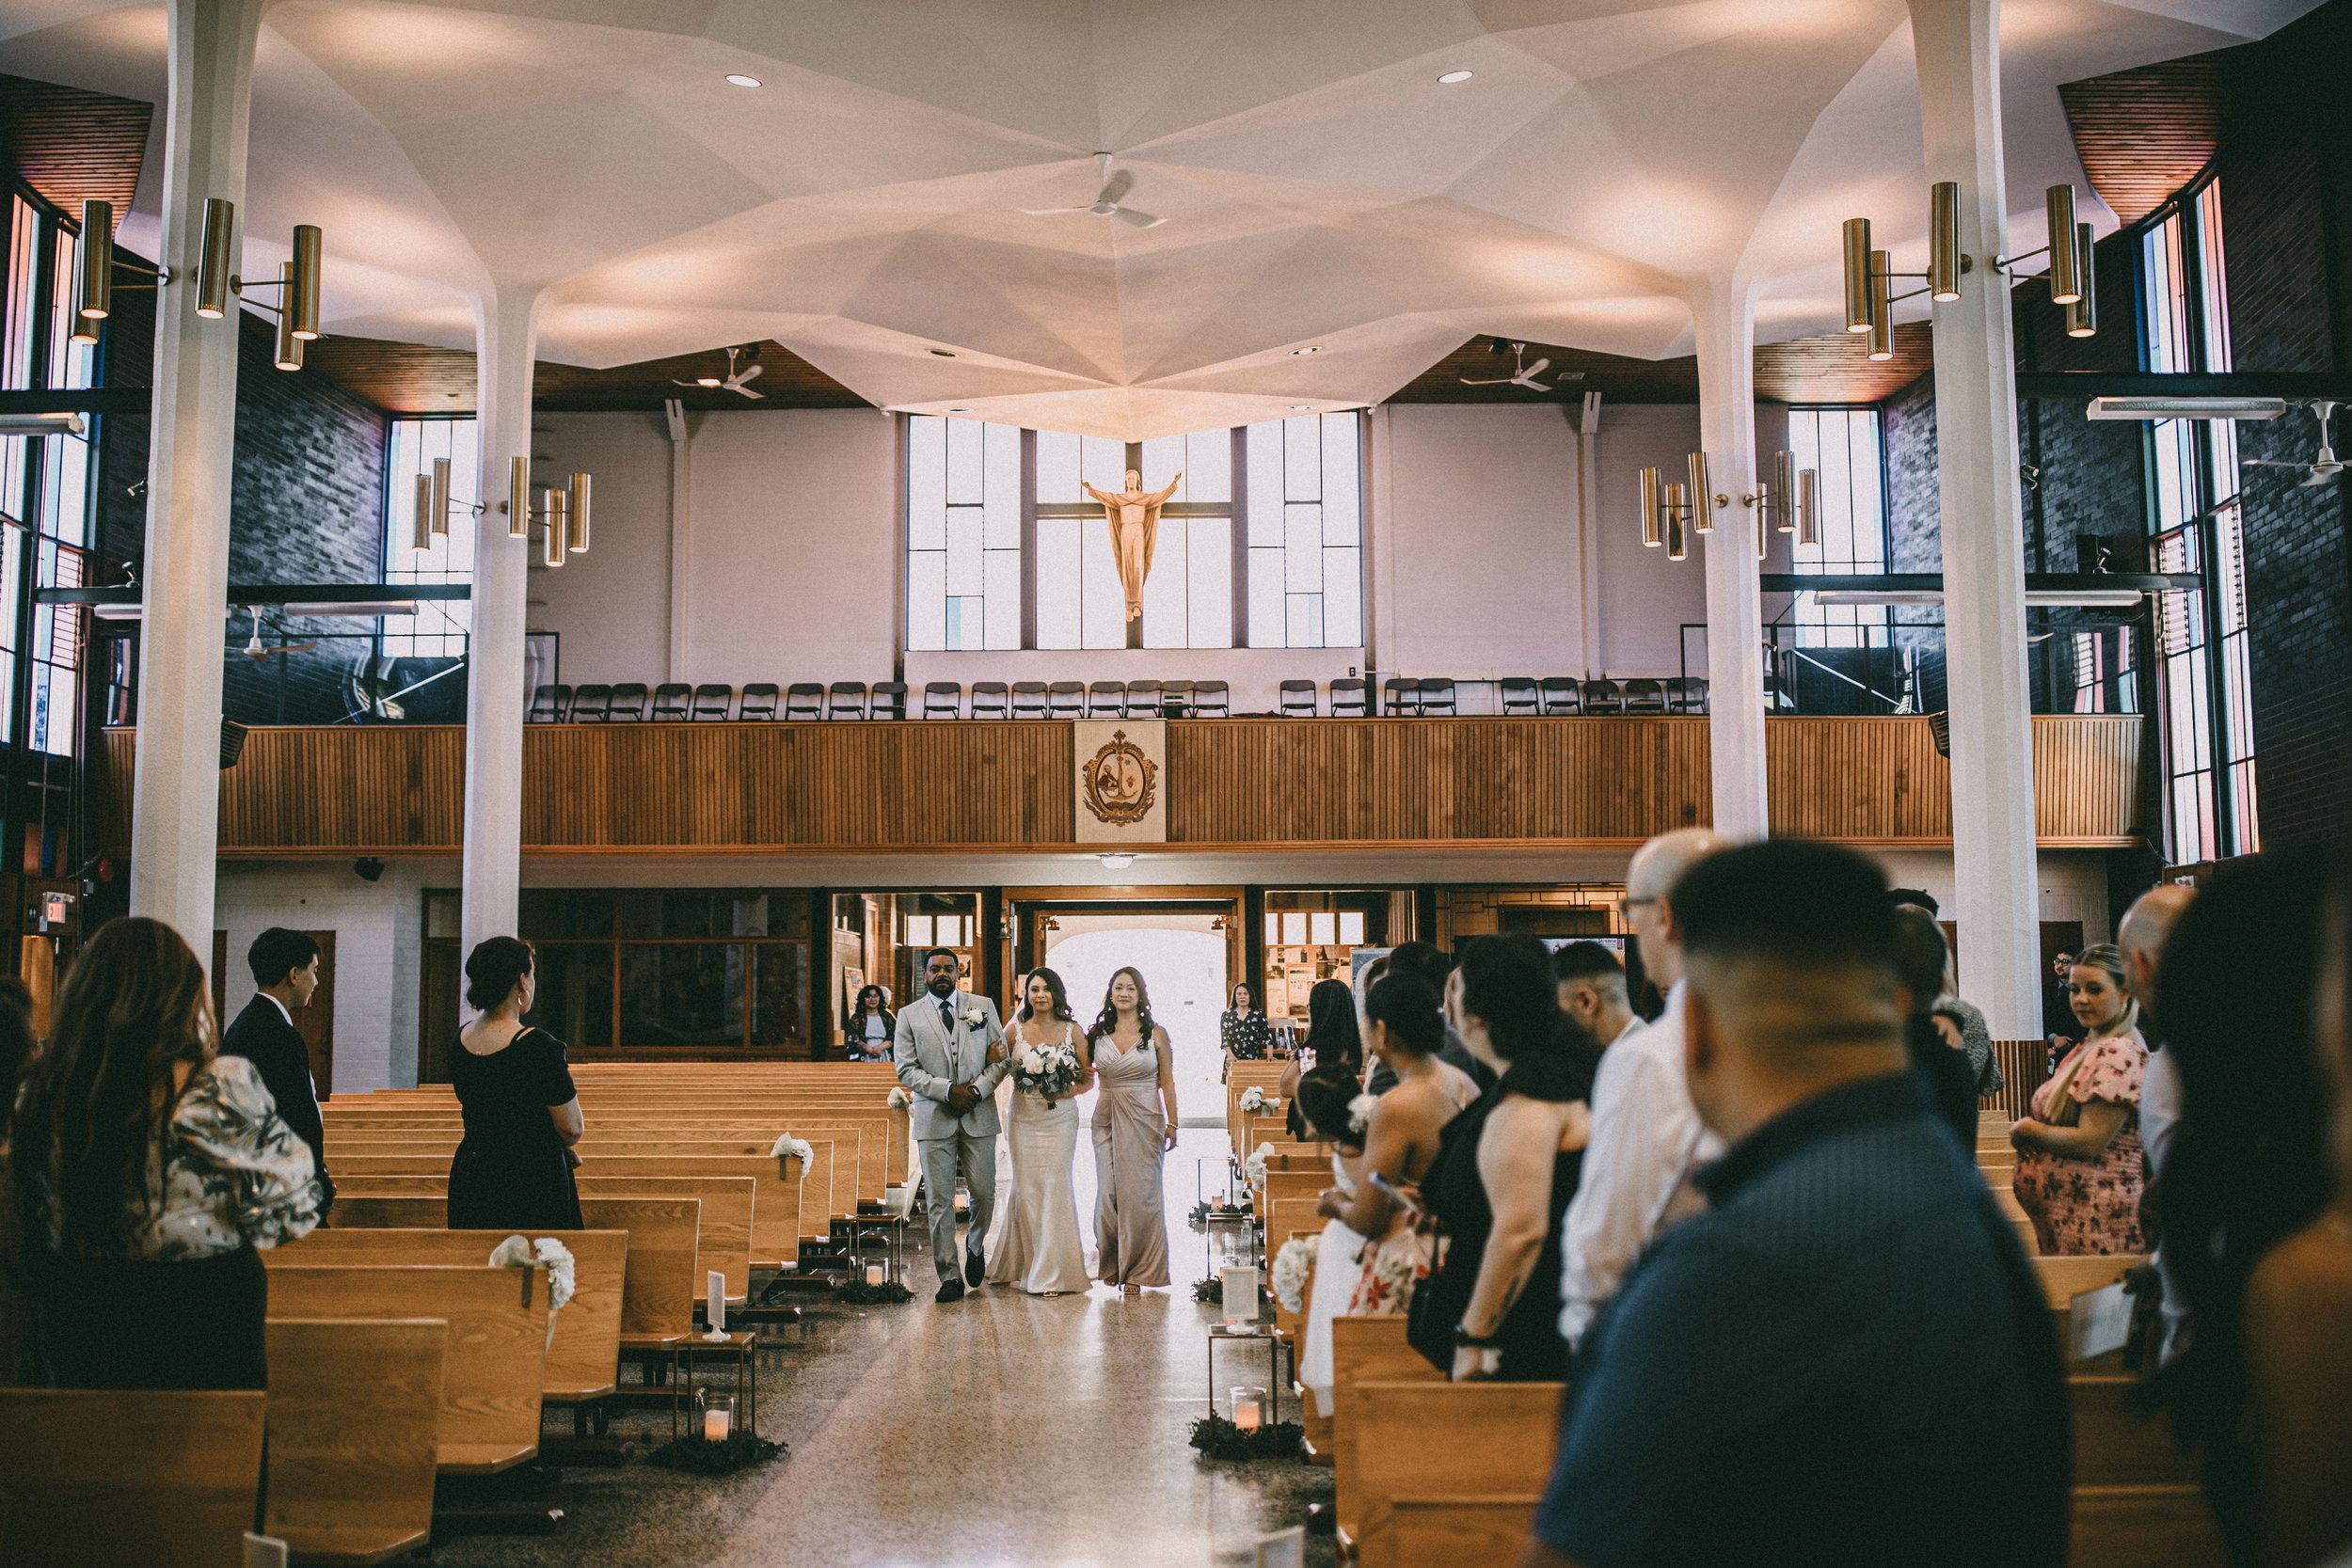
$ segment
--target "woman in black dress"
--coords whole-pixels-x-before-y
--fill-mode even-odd
[[[1466,944],[1445,991],[1447,1018],[1472,1055],[1501,1074],[1495,1086],[1446,1124],[1423,1186],[1423,1202],[1443,1227],[1443,1260],[1412,1299],[1408,1333],[1415,1349],[1455,1380],[1556,1381],[1566,1376],[1566,1350],[1559,1331],[1562,1217],[1575,1191],[1590,1130],[1589,1098],[1600,1051],[1586,1032],[1560,1012],[1547,952],[1534,937],[1480,937]]]
[[[515,938],[498,937],[481,942],[467,960],[467,1001],[480,1015],[459,1031],[451,1079],[463,1114],[464,1135],[452,1164],[448,1194],[448,1224],[451,1229],[545,1230],[582,1228],[571,1148],[584,1133],[584,1121],[561,1039],[523,1022],[536,995],[532,949]]]

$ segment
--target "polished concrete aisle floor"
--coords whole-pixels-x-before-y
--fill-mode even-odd
[[[1203,1273],[1202,1240],[1186,1227],[1195,1161],[1222,1145],[1220,1130],[1187,1130],[1168,1165],[1172,1288],[1128,1299],[1102,1287],[1086,1295],[1041,1299],[993,1286],[948,1307],[932,1305],[930,1265],[917,1237],[909,1273],[918,1299],[899,1307],[812,1309],[806,1329],[786,1332],[762,1367],[763,1434],[789,1443],[790,1457],[750,1474],[715,1481],[632,1465],[616,1472],[578,1471],[571,1528],[552,1540],[452,1540],[436,1553],[447,1564],[689,1564],[725,1568],[828,1564],[956,1568],[1248,1564],[1258,1535],[1302,1520],[1309,1501],[1329,1496],[1328,1474],[1292,1461],[1239,1465],[1201,1463],[1187,1446],[1190,1423],[1207,1409],[1206,1330],[1216,1313],[1191,1300],[1190,1285]],[[1265,1384],[1264,1354],[1238,1344],[1218,1351],[1218,1386]],[[1077,1182],[1083,1229],[1091,1237],[1091,1152],[1081,1144]]]

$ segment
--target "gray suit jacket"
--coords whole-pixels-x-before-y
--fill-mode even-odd
[[[894,1050],[897,1076],[914,1098],[910,1110],[912,1135],[919,1141],[951,1137],[960,1132],[991,1137],[1001,1132],[993,1093],[1009,1069],[1009,1057],[992,1066],[986,1059],[991,1045],[1004,1037],[994,1003],[983,996],[959,991],[953,995],[961,1022],[951,1037],[940,1014],[938,1000],[927,991],[907,1003],[898,1015]],[[959,1119],[946,1106],[948,1091],[955,1083],[972,1083],[981,1096],[973,1108]]]

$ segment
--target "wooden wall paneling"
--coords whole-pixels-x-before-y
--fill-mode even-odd
[[[2141,825],[2136,820],[2139,773],[2143,761],[2143,721],[2126,716],[2094,715],[2039,716],[2034,721],[2037,838],[2045,847],[2110,847],[2128,840]]]

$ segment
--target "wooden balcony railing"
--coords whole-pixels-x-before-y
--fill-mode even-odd
[[[767,853],[1038,848],[1073,844],[1073,736],[1064,722],[1028,721],[532,725],[524,738],[524,846],[533,853]],[[1708,743],[1702,717],[1562,719],[1209,720],[1168,723],[1166,784],[1169,841],[1198,847],[1622,846],[1708,816]],[[221,784],[221,853],[249,857],[454,852],[462,838],[463,730],[435,726],[255,728]],[[1931,847],[1949,844],[1949,770],[1923,719],[1774,718],[1766,726],[1774,830],[1880,847]],[[2136,717],[2060,716],[2034,720],[2037,828],[2043,847],[2118,847],[2135,841],[2144,721]],[[112,730],[100,762],[108,843],[124,847],[135,731]]]

